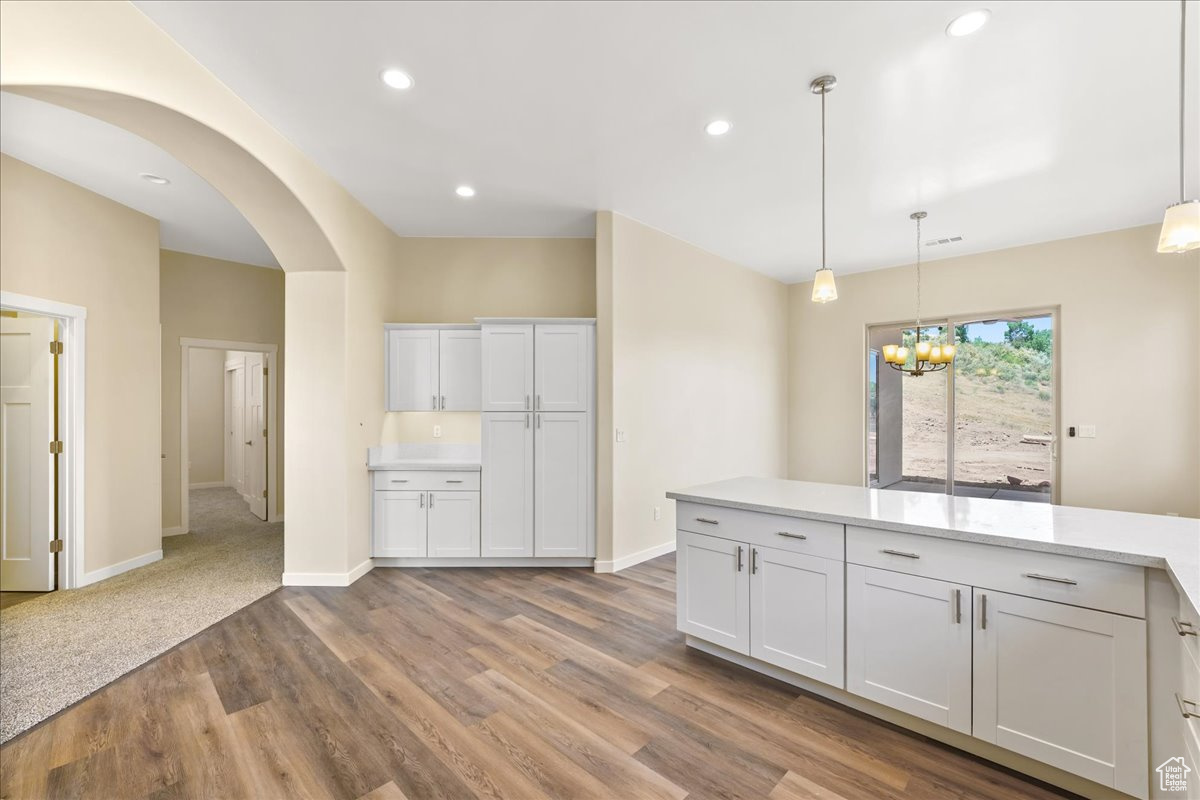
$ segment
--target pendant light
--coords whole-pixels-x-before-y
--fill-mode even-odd
[[[1179,202],[1166,208],[1157,249],[1157,253],[1183,253],[1200,247],[1200,199],[1185,200],[1185,90],[1186,58],[1186,20],[1187,0],[1181,0],[1180,70],[1179,87]]]
[[[883,347],[884,360],[894,369],[911,376],[918,377],[928,372],[944,371],[956,356],[956,346],[952,343],[937,343],[922,339],[922,329],[920,317],[921,303],[921,220],[927,217],[927,212],[921,211],[911,213],[910,218],[916,222],[917,249],[916,272],[917,306],[916,339],[913,366],[907,366],[909,348],[901,344],[888,344]]]
[[[825,177],[825,95],[832,91],[838,81],[831,74],[815,78],[810,85],[811,92],[821,96],[821,268],[815,272],[811,301],[823,304],[837,299],[837,290],[833,272],[826,264]]]

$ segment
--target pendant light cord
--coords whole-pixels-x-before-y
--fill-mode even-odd
[[[1179,159],[1180,181],[1180,203],[1184,202],[1186,197],[1185,188],[1185,88],[1186,62],[1186,22],[1187,0],[1181,0],[1180,70],[1179,85]]]
[[[916,328],[917,337],[916,341],[919,343],[921,339],[921,320],[920,316],[921,308],[921,217],[916,218],[916,247],[917,251],[916,272],[917,317]]]
[[[822,86],[821,97],[821,232],[822,254],[822,269],[827,269],[826,254],[826,181],[825,106],[827,89]]]

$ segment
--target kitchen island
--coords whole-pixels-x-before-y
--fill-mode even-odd
[[[1150,797],[1154,766],[1173,756],[1200,757],[1198,636],[1200,597],[1200,520],[771,479],[739,478],[667,493],[677,501],[678,625],[690,646],[767,674],[1085,795]]]

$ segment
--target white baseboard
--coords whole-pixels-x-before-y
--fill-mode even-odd
[[[180,526],[169,527],[162,530],[162,537],[167,537],[181,535],[189,533],[188,530]]]
[[[349,586],[372,569],[375,565],[372,559],[368,558],[346,573],[283,573],[282,582],[284,586],[313,586],[344,587]]]
[[[676,541],[671,541],[658,545],[609,561],[596,560],[595,565],[595,573],[613,573],[676,550]]]
[[[77,588],[110,578],[133,569],[161,560],[164,552],[160,549],[104,568],[84,573],[77,584]]]
[[[377,557],[373,559],[375,567],[525,567],[593,567],[593,559],[584,557],[527,557],[505,558],[494,557],[432,558]]]
[[[225,481],[216,481],[213,482],[189,483],[189,490],[215,488],[222,488],[228,485]]]

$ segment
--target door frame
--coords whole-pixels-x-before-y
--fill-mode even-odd
[[[1019,318],[1051,316],[1052,332],[1053,432],[1051,445],[1052,465],[1050,504],[1060,504],[1061,480],[1061,411],[1062,407],[1061,388],[1061,306],[1053,305],[972,313],[961,313],[922,320],[922,328],[944,325],[951,337],[956,326],[991,319]],[[870,466],[868,462],[869,442],[869,407],[868,376],[872,328],[915,327],[916,319],[866,324],[863,330],[862,395],[862,485],[870,488]],[[948,429],[953,423],[955,411],[955,385],[956,365],[952,363],[946,371],[947,390],[946,493],[951,495],[954,482],[954,438]]]
[[[190,350],[195,349],[205,349],[259,352],[264,353],[267,371],[267,483],[267,522],[281,522],[283,518],[279,511],[277,444],[278,440],[277,419],[278,344],[181,337],[179,341],[181,354],[180,416],[180,523],[183,534],[190,531],[189,487],[188,394],[190,363]]]
[[[58,509],[60,522],[59,537],[63,542],[63,549],[57,561],[57,580],[59,589],[74,589],[86,584],[84,553],[85,527],[85,459],[86,307],[0,290],[0,308],[55,318],[60,324],[65,366],[60,364],[59,414],[60,424],[59,432],[65,463],[59,472],[60,479]]]

